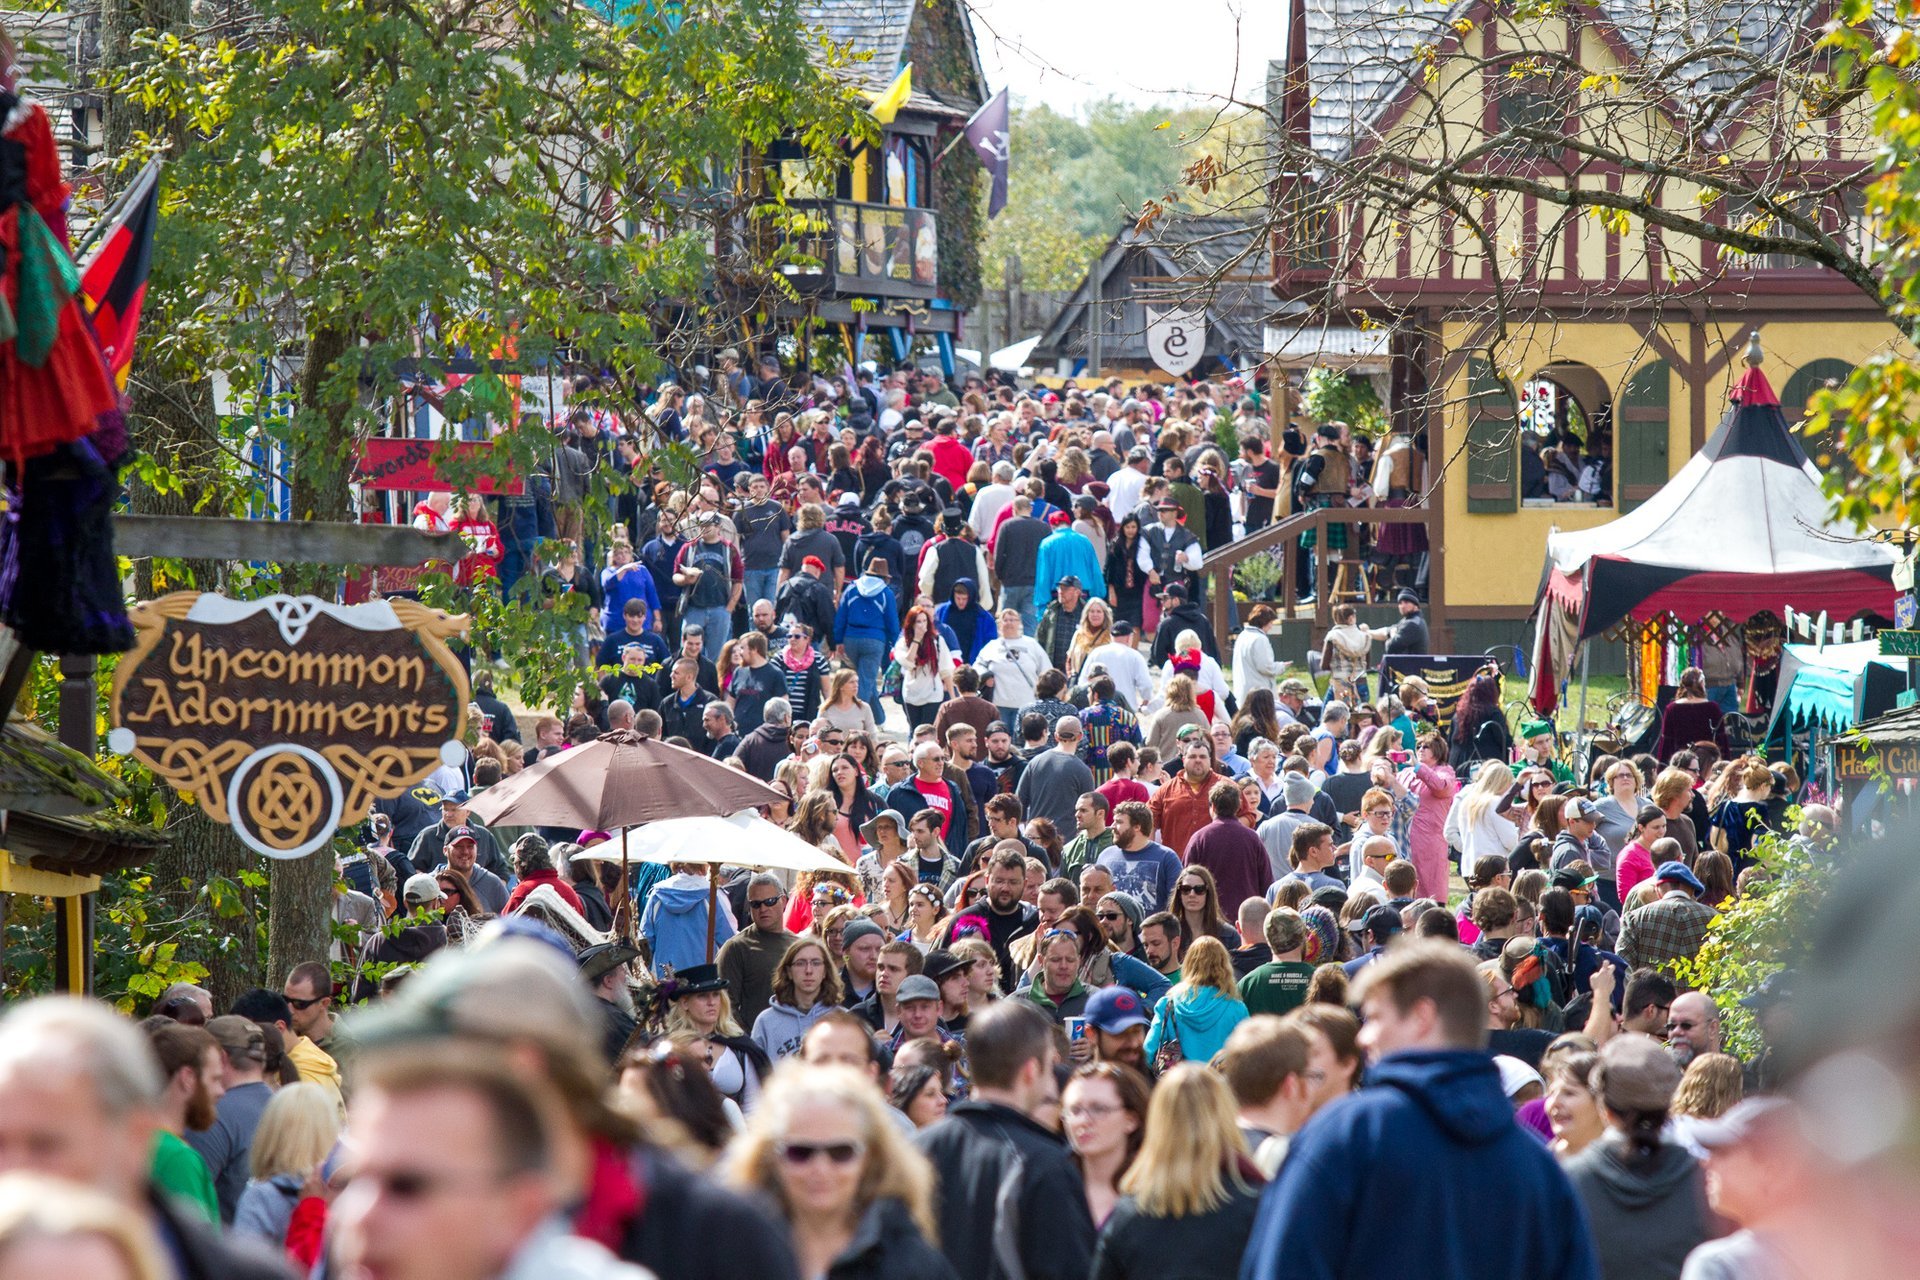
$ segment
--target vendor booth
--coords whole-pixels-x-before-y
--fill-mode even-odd
[[[1877,639],[1853,643],[1820,645],[1791,643],[1783,648],[1776,701],[1765,739],[1770,745],[1805,748],[1809,734],[1825,739],[1895,708],[1899,695],[1910,685],[1907,660],[1881,657]]]
[[[1831,533],[1820,477],[1790,429],[1764,373],[1756,336],[1726,415],[1704,447],[1648,501],[1604,526],[1550,535],[1536,613],[1532,704],[1544,714],[1556,709],[1577,658],[1595,638],[1614,638],[1630,645],[1629,676],[1643,703],[1653,707],[1686,665],[1706,665],[1712,685],[1715,665],[1745,672],[1740,710],[1753,710],[1771,701],[1754,689],[1754,673],[1770,673],[1780,656],[1781,612],[1787,607],[1843,621],[1867,614],[1892,619],[1894,551],[1886,545]]]

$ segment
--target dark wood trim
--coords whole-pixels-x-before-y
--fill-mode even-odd
[[[1704,323],[1697,319],[1688,325],[1690,358],[1685,364],[1684,376],[1689,390],[1689,423],[1690,453],[1699,451],[1705,442],[1707,405],[1705,379],[1699,373],[1706,363],[1706,339]]]
[[[1436,467],[1432,451],[1438,441],[1444,461],[1447,438],[1445,431],[1445,388],[1464,363],[1465,351],[1458,352],[1459,363],[1455,364],[1455,353],[1445,353],[1441,364],[1454,364],[1453,374],[1436,365],[1436,351],[1440,344],[1434,336],[1434,314],[1431,310],[1420,313],[1419,322],[1421,337],[1419,353],[1429,394],[1426,399],[1428,452],[1423,503],[1432,516],[1428,523],[1428,617],[1433,641],[1440,652],[1448,652],[1451,646],[1450,611],[1446,598],[1446,545],[1445,466]],[[1493,322],[1484,323],[1473,340],[1481,343],[1493,327]]]

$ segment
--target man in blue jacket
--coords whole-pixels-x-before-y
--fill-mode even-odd
[[[1599,1271],[1584,1211],[1567,1178],[1545,1146],[1516,1123],[1486,1045],[1485,987],[1462,948],[1436,939],[1399,942],[1361,972],[1353,989],[1364,1019],[1358,1042],[1372,1064],[1367,1087],[1325,1106],[1295,1137],[1284,1165],[1266,1190],[1241,1269],[1241,1280],[1357,1280],[1416,1275],[1426,1280],[1598,1280]]]
[[[883,723],[886,715],[879,702],[879,679],[888,648],[901,631],[901,618],[897,599],[889,583],[891,572],[887,559],[877,555],[868,560],[865,572],[843,590],[835,613],[832,640],[841,658],[853,666],[858,676],[860,698],[868,704],[876,723]]]

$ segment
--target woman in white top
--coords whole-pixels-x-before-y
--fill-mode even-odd
[[[1197,690],[1214,693],[1214,717],[1224,722],[1227,716],[1228,688],[1222,671],[1217,661],[1203,651],[1197,631],[1186,629],[1177,634],[1173,648],[1175,655],[1198,651],[1200,656],[1200,664],[1197,672],[1190,673],[1194,679]],[[1162,672],[1162,685],[1179,673],[1169,659]]]
[[[910,728],[933,723],[940,705],[952,693],[954,662],[952,653],[934,623],[932,611],[924,606],[917,606],[908,612],[901,634],[892,648],[892,658],[900,666],[902,681],[900,697]]]
[[[1052,666],[1047,654],[1033,639],[1024,635],[1022,619],[1016,609],[1003,609],[998,617],[999,636],[981,648],[974,661],[975,668],[994,681],[993,700],[1011,727],[1016,726],[1019,709],[1036,700],[1035,681]]]
[[[1246,624],[1235,639],[1232,660],[1234,696],[1237,704],[1244,705],[1252,692],[1257,689],[1273,689],[1285,666],[1274,654],[1267,630],[1279,617],[1273,606],[1264,603],[1253,607],[1248,616]]]
[[[1519,839],[1519,828],[1499,810],[1512,788],[1513,776],[1509,767],[1497,761],[1484,761],[1470,784],[1459,792],[1447,816],[1444,833],[1450,847],[1458,851],[1463,872],[1472,868],[1479,856],[1494,855],[1504,858],[1512,852]]]

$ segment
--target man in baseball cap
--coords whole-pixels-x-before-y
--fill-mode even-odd
[[[1095,991],[1088,999],[1084,1010],[1094,1061],[1113,1062],[1132,1067],[1153,1079],[1153,1074],[1144,1051],[1145,1037],[1152,1018],[1143,1000],[1131,989],[1121,986],[1110,986]]]
[[[1389,906],[1381,905],[1372,908],[1351,929],[1358,939],[1368,947],[1367,951],[1355,959],[1344,963],[1342,967],[1350,979],[1381,956],[1389,944],[1403,931],[1403,922],[1399,911]]]
[[[899,1022],[889,1047],[896,1054],[903,1045],[911,1040],[926,1039],[944,1042],[950,1038],[941,1028],[942,999],[939,983],[922,973],[910,975],[901,980],[895,998]]]

